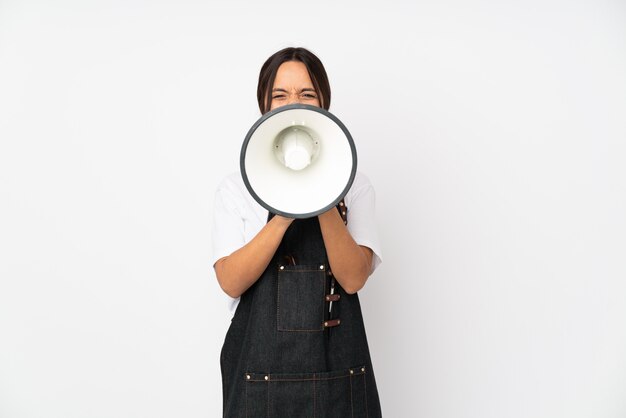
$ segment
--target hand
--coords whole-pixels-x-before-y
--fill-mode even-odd
[[[236,298],[240,296],[253,284],[259,279],[277,250],[286,231],[294,219],[276,215],[267,223],[252,240],[228,256],[222,258],[216,262],[214,266],[217,278],[221,287],[229,296]]]
[[[351,236],[339,212],[334,207],[326,212],[318,216],[323,239],[328,257],[328,260],[334,276],[346,292],[350,294],[355,293],[363,287],[371,271],[373,253],[371,249],[367,247],[358,245]]]
[[[290,218],[279,215],[276,215],[271,219],[279,225],[286,228],[287,227],[294,221],[294,218]]]
[[[320,220],[325,219],[339,219],[343,225],[343,220],[340,215],[339,212],[335,206],[333,206],[328,210],[317,216]]]

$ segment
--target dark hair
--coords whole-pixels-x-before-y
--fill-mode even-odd
[[[263,115],[271,109],[272,93],[272,89],[278,69],[283,62],[294,61],[301,62],[305,65],[319,99],[321,108],[328,110],[330,105],[331,93],[329,82],[325,69],[319,58],[305,48],[299,48],[290,47],[280,50],[269,57],[263,65],[260,71],[257,92],[257,97],[260,110]]]

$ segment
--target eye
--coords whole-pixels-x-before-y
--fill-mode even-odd
[[[307,99],[315,99],[318,97],[315,94],[311,93],[307,93],[303,94],[303,97]]]
[[[284,94],[276,94],[272,96],[272,99],[278,99],[278,100],[286,98]]]

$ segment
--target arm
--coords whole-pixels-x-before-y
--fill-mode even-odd
[[[279,245],[287,229],[293,220],[277,215],[272,218],[251,241],[231,254],[216,261],[214,267],[219,284],[226,294],[234,298],[238,297],[254,284],[261,275],[271,260]]]
[[[333,275],[347,293],[352,294],[360,290],[364,285],[371,271],[372,261],[372,250],[367,247],[358,245],[351,236],[337,210],[333,207],[328,211],[318,217],[326,250]]]

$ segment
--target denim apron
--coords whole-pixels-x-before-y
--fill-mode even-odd
[[[335,418],[381,417],[381,411],[358,296],[347,294],[335,280],[330,269],[317,217],[294,220],[286,232],[280,245],[264,273],[242,296],[225,339],[220,360],[222,373],[224,417],[229,418]],[[337,207],[346,223],[347,209],[342,201]]]

